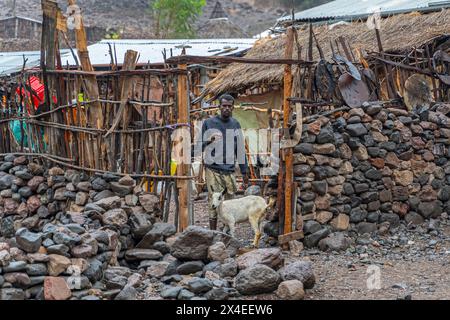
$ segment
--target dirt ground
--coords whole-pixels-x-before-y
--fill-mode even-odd
[[[316,277],[316,284],[314,288],[306,291],[305,300],[329,300],[380,299],[384,300],[407,299],[450,299],[450,226],[447,219],[441,226],[436,236],[413,230],[393,230],[387,235],[377,240],[381,243],[385,242],[393,245],[384,246],[375,241],[376,246],[369,245],[362,246],[366,253],[348,252],[322,252],[317,249],[304,249],[298,257],[294,257],[289,252],[285,252],[285,258],[287,262],[297,259],[310,259],[313,264]],[[207,200],[203,198],[194,202],[195,218],[195,224],[199,226],[208,227]],[[252,242],[253,233],[248,222],[238,225],[237,232],[237,237],[244,245],[248,245]],[[274,294],[257,296],[258,299],[278,299]],[[264,235],[260,247],[268,247],[267,242]],[[400,235],[400,240],[409,241],[403,245],[395,244]]]

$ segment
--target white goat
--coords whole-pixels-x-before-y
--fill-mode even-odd
[[[262,232],[262,224],[267,208],[271,207],[274,203],[275,199],[271,198],[268,205],[263,197],[252,195],[240,198],[228,200],[224,200],[224,193],[213,193],[211,206],[217,213],[219,219],[225,224],[224,233],[230,231],[231,236],[235,236],[236,223],[249,222],[255,234],[253,245],[257,248]]]

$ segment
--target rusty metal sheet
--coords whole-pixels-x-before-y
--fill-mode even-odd
[[[434,53],[433,58],[433,68],[436,73],[441,81],[446,84],[450,86],[450,57],[446,52],[439,50]],[[440,66],[444,69],[446,73],[440,73],[439,74],[438,69]]]
[[[347,67],[347,71],[353,78],[357,80],[361,80],[361,75],[356,66],[354,65],[348,60],[340,55],[334,54],[333,56],[333,60],[334,60],[339,64],[345,64]]]
[[[432,100],[431,89],[431,84],[429,79],[424,76],[420,74],[414,74],[405,81],[404,100],[405,104],[410,111],[417,107],[425,106],[429,106]]]
[[[361,107],[363,103],[369,101],[369,91],[367,85],[361,80],[354,79],[349,73],[345,73],[340,76],[338,81],[338,85],[342,96],[344,100],[348,106],[354,108]]]
[[[362,70],[362,74],[373,83],[375,84],[376,82],[376,76],[374,72],[371,69],[365,68]]]
[[[317,92],[323,100],[329,101],[333,96],[336,87],[333,70],[331,64],[324,60],[320,60],[316,67],[314,81]]]

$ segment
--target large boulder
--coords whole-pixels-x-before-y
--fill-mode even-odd
[[[224,243],[226,247],[226,250],[230,257],[235,257],[237,254],[242,245],[241,244],[237,239],[228,234],[218,231],[213,231],[214,236],[213,240],[213,244],[220,242]]]
[[[359,123],[354,123],[356,124],[351,124],[347,125],[346,129],[348,133],[352,136],[362,136],[368,133],[367,129],[363,124]]]
[[[72,294],[70,289],[64,278],[58,277],[45,277],[44,284],[44,296],[45,300],[66,300],[70,298]]]
[[[105,210],[108,210],[120,207],[121,203],[121,201],[120,197],[116,196],[110,196],[99,199],[98,201],[95,201],[94,201],[94,204],[99,207]],[[96,197],[97,197],[102,193],[98,193],[94,198],[94,200],[96,200]]]
[[[121,291],[115,298],[114,300],[137,300],[138,291],[132,286],[126,285]]]
[[[344,233],[338,232],[334,233],[333,233],[326,238],[321,240],[319,243],[319,248],[323,251],[328,251],[326,250],[335,251],[341,251],[345,250],[350,246],[352,242],[350,238],[346,237]]]
[[[289,280],[281,282],[276,292],[277,296],[284,300],[301,300],[303,299],[305,294],[304,290],[303,283],[298,280]]]
[[[282,252],[280,248],[262,248],[264,249],[259,249],[248,252],[238,257],[236,260],[238,267],[240,270],[244,269],[260,264],[266,265],[273,269],[277,269],[283,263],[283,259]]]
[[[212,261],[218,261],[222,262],[226,259],[229,258],[229,255],[227,251],[226,252],[226,247],[224,243],[222,242],[217,242],[208,248],[208,259]]]
[[[205,229],[197,226],[189,226],[184,232],[180,234],[174,242],[171,248],[171,254],[175,257],[181,260],[203,260],[207,259],[208,252],[208,248],[213,244],[214,233],[210,230]]]
[[[183,263],[177,267],[177,273],[181,275],[187,275],[195,273],[203,270],[204,264],[202,261],[189,261]]]
[[[139,196],[139,201],[141,205],[145,210],[147,212],[152,213],[160,210],[160,202],[159,197],[153,194],[149,194],[145,193]]]
[[[194,293],[202,293],[207,292],[213,288],[213,284],[209,279],[203,278],[199,278],[195,277],[193,278],[187,282],[187,286],[190,291]]]
[[[303,284],[305,289],[310,289],[314,287],[315,283],[315,276],[313,270],[312,263],[309,261],[296,261],[289,264],[280,269],[279,272],[281,276],[284,281],[289,280],[300,280]]]
[[[109,225],[115,225],[120,227],[126,224],[128,220],[128,217],[126,213],[123,209],[117,208],[119,209],[112,209],[104,213],[102,219],[104,224]]]
[[[25,293],[22,289],[10,288],[4,288],[0,289],[0,300],[24,300],[25,298]]]
[[[281,281],[281,277],[277,272],[265,265],[256,265],[243,270],[235,277],[235,288],[242,294],[247,295],[251,295],[264,293],[268,293],[272,292],[277,289],[279,284]]]
[[[130,225],[132,234],[134,238],[138,239],[142,239],[145,235],[152,227],[151,217],[148,214],[144,213],[132,213],[130,216],[128,224]]]
[[[430,202],[421,202],[418,207],[418,213],[419,213],[425,218],[437,218],[442,213],[442,209],[439,201],[434,201]]]
[[[17,230],[15,237],[18,247],[28,253],[34,253],[38,251],[40,247],[42,242],[42,238],[40,234],[34,233],[29,231],[25,228],[20,228],[22,229]]]
[[[408,225],[420,225],[424,223],[424,219],[422,216],[415,212],[410,212],[405,216],[405,220]]]
[[[13,183],[13,182],[15,178],[14,176],[7,174],[6,175],[0,176],[0,190],[4,190],[10,188]]]
[[[83,275],[87,276],[92,283],[93,283],[100,280],[103,276],[103,266],[102,262],[95,258],[91,258],[93,259],[88,260],[88,265],[87,269],[83,272]]]
[[[129,194],[132,193],[133,189],[133,186],[129,186],[123,185],[118,182],[111,182],[110,185],[112,191],[118,195],[122,197],[124,197]]]
[[[49,254],[49,261],[47,266],[49,275],[51,276],[55,276],[56,277],[65,271],[71,264],[71,260],[65,256],[53,254]]]
[[[162,256],[161,252],[158,251],[153,249],[129,249],[131,250],[127,250],[125,254],[125,258],[130,261],[143,260],[158,260],[163,257]]]
[[[155,243],[173,235],[176,233],[176,229],[175,225],[168,223],[155,223],[151,228],[144,236],[141,241],[137,244],[137,248],[150,248]]]
[[[330,234],[330,230],[329,229],[324,227],[324,228],[321,229],[312,234],[305,236],[304,243],[306,247],[311,248],[317,245],[320,240],[326,237]]]

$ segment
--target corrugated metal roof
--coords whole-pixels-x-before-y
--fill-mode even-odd
[[[306,21],[311,20],[315,21],[322,20],[349,20],[367,17],[377,11],[381,12],[381,14],[393,14],[417,11],[438,10],[441,8],[450,7],[450,1],[415,0],[336,0],[310,9],[295,13],[295,21]],[[286,16],[278,19],[279,22],[291,20],[293,16]]]
[[[0,53],[0,76],[11,75],[9,74],[15,73],[21,71],[23,65],[23,61],[24,55],[27,60],[25,67],[28,68],[39,66],[40,62],[40,51],[26,51],[22,52],[6,52]],[[69,50],[61,50],[61,54],[64,55],[68,54]]]
[[[122,63],[127,50],[134,50],[140,53],[138,63],[145,64],[149,62],[153,64],[158,63],[164,63],[162,52],[166,49],[168,59],[172,51],[173,56],[181,55],[182,47],[186,47],[186,54],[202,56],[225,55],[232,55],[242,52],[251,48],[257,39],[191,39],[187,40],[104,40],[98,43],[88,46],[89,55],[93,66],[98,66],[109,65],[111,61],[109,53],[109,42],[113,48],[115,44],[118,65]],[[28,60],[26,66],[28,68],[39,66],[40,62],[40,51],[29,51],[27,52],[8,52],[0,53],[0,75],[7,75],[18,72],[22,69],[23,59],[23,54]],[[68,64],[72,66],[76,65],[75,61],[69,49],[61,50],[61,60],[64,67]]]
[[[127,50],[133,50],[139,52],[140,56],[138,62],[144,64],[149,62],[153,64],[158,63],[164,63],[162,51],[166,50],[167,58],[169,58],[172,50],[172,55],[176,56],[181,54],[183,46],[186,47],[186,54],[191,55],[205,56],[222,55],[232,55],[242,52],[251,48],[257,39],[182,39],[180,40],[104,40],[88,47],[89,54],[92,65],[109,65],[111,61],[108,43],[110,43],[114,49],[115,46],[118,64],[122,64],[125,54]],[[71,55],[67,55],[66,59],[62,59],[63,65],[75,65],[75,61]]]
[[[19,16],[15,15],[17,16],[12,16],[1,18],[0,17],[0,21],[4,21],[12,19],[16,19],[16,18],[21,20],[25,20],[37,23],[42,24],[42,21],[27,17],[21,16]]]

